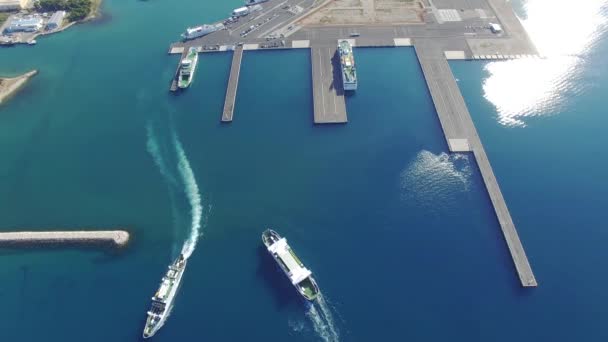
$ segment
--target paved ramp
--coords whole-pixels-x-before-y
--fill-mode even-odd
[[[243,46],[237,46],[233,52],[233,56],[228,84],[226,94],[223,112],[221,120],[223,122],[231,122],[233,119],[234,109],[239,78],[241,64],[243,53]]]
[[[314,103],[314,121],[316,124],[337,123],[347,123],[347,119],[346,110],[339,58],[336,51],[337,47],[313,47],[311,50],[313,99]]]

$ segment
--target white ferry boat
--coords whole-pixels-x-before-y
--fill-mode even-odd
[[[342,40],[338,42],[338,49],[340,57],[343,85],[344,90],[356,90],[358,85],[355,64],[353,52],[351,44],[346,40]]]
[[[181,35],[184,40],[188,40],[198,38],[220,30],[224,29],[225,27],[223,23],[218,23],[214,24],[208,25],[207,24],[195,27],[187,28],[185,32]]]
[[[297,290],[307,300],[312,301],[316,299],[320,291],[312,275],[312,272],[306,268],[287,243],[287,240],[274,231],[267,229],[262,235],[262,240],[268,251],[275,260]]]
[[[181,253],[180,255],[169,268],[166,274],[162,279],[160,287],[152,299],[152,304],[150,309],[147,313],[148,317],[146,323],[143,333],[143,338],[150,338],[163,326],[173,306],[175,297],[179,287],[186,266],[187,260]]]

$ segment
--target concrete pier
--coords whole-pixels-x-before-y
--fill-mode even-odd
[[[186,56],[187,55],[187,51],[182,50],[181,56],[176,68],[172,82],[170,87],[170,91],[173,92],[177,91],[178,89],[178,81],[181,62]]]
[[[128,232],[120,230],[109,230],[107,231],[34,231],[12,232],[4,232],[0,233],[0,247],[13,246],[59,245],[109,245],[115,247],[124,247],[129,242],[130,236]]]
[[[526,287],[536,287],[537,283],[504,199],[489,161],[466,105],[443,52],[440,47],[429,40],[415,40],[414,46],[440,120],[450,151],[455,152],[473,152],[504,236],[522,285]]]
[[[227,89],[221,122],[232,122],[233,118],[236,96],[243,53],[243,46],[237,46],[234,51],[232,61],[230,74]]]
[[[313,98],[314,104],[314,124],[342,123],[347,123],[347,118],[345,100],[341,77],[340,64],[337,53],[337,47],[311,47],[311,53]]]

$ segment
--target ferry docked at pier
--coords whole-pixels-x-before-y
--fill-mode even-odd
[[[189,87],[192,82],[197,65],[198,61],[198,53],[195,47],[190,47],[187,54],[180,63],[180,68],[178,78],[178,87],[182,89]]]
[[[341,66],[341,70],[343,85],[344,90],[356,90],[358,85],[354,57],[352,47],[348,40],[342,40],[338,42],[338,50],[340,57]]]
[[[148,317],[143,332],[143,338],[151,338],[164,324],[169,315],[174,303],[175,297],[179,288],[186,265],[187,260],[182,253],[169,267],[166,274],[162,279],[159,289],[152,298],[152,304],[150,309],[147,313]]]
[[[206,24],[199,26],[188,28],[186,30],[181,36],[184,40],[189,40],[201,37],[220,30],[224,29],[225,27],[223,23],[217,23],[215,24],[209,24],[211,25]]]
[[[306,300],[311,301],[316,299],[320,292],[310,270],[307,269],[289,246],[286,239],[282,237],[276,232],[268,228],[262,235],[262,240],[268,251],[275,260],[297,290]]]

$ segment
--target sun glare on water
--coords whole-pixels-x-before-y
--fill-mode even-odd
[[[521,21],[543,59],[522,59],[487,63],[485,68],[489,76],[484,80],[483,90],[485,98],[496,106],[500,124],[511,126],[526,126],[525,118],[541,115],[549,115],[560,108],[565,94],[577,94],[585,91],[587,85],[576,82],[585,63],[585,54],[597,41],[608,25],[608,0],[585,0],[574,2],[547,0],[527,0],[524,6],[526,18]]]

